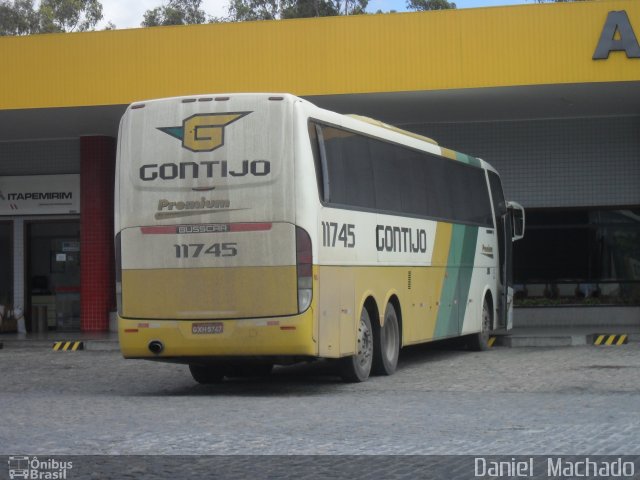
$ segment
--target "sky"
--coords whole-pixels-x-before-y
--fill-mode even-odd
[[[118,29],[139,27],[142,22],[144,11],[166,3],[166,0],[101,0],[103,7],[103,20],[98,24],[97,29],[103,28],[110,21],[114,23]],[[536,0],[454,0],[458,8],[472,8],[531,3]],[[370,12],[395,10],[399,12],[406,11],[406,0],[369,0],[368,11]],[[227,0],[202,0],[202,8],[207,14],[219,17],[227,16]]]

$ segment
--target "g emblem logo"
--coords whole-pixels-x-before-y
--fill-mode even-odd
[[[184,120],[182,127],[160,127],[158,129],[178,139],[182,140],[182,147],[194,152],[210,152],[224,145],[224,127],[251,113],[252,112],[237,112],[233,113],[199,114],[192,115]]]

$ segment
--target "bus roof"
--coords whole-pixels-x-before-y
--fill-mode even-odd
[[[184,103],[207,101],[227,101],[234,97],[247,97],[251,96],[272,101],[300,102],[322,111],[359,121],[380,129],[407,137],[439,147],[438,142],[426,136],[402,129],[373,118],[356,114],[343,114],[322,108],[307,100],[292,94],[286,93],[250,92],[242,93],[219,93],[203,94],[180,96],[145,100],[132,103],[128,108],[143,108],[145,104],[159,102],[177,101]],[[491,170],[495,172],[495,170],[491,165],[479,158],[471,157],[479,162],[479,167]],[[448,150],[454,154],[458,152],[441,147],[444,150]]]
[[[371,124],[405,135],[436,145],[439,145],[436,141],[428,137],[406,130],[405,130],[372,118],[355,114],[347,114],[349,117]]]

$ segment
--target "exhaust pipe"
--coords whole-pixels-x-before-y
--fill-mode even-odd
[[[150,351],[154,354],[158,355],[163,351],[164,347],[163,343],[161,341],[157,340],[153,340],[149,342],[148,347]]]

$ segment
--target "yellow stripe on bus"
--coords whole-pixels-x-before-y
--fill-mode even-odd
[[[432,263],[433,267],[426,268],[426,275],[431,276],[432,284],[436,285],[432,292],[434,301],[439,304],[442,294],[442,289],[444,285],[444,281],[451,243],[453,229],[453,225],[449,223],[438,222],[432,259]],[[427,331],[423,334],[419,336],[420,340],[427,338],[434,338],[437,320],[438,308],[428,311]]]

